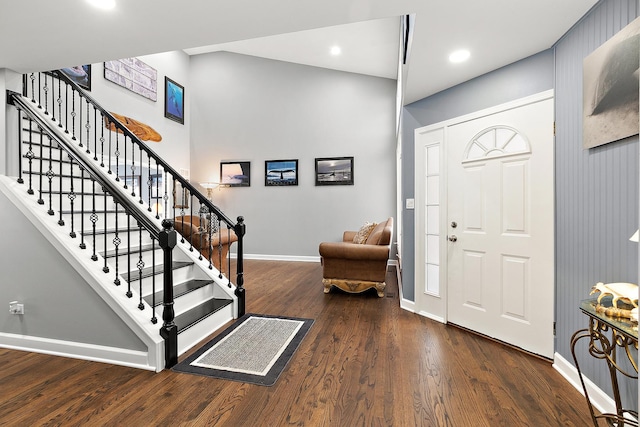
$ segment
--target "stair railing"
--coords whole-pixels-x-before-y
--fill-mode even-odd
[[[119,208],[137,223],[127,219],[126,243],[131,244],[131,229],[142,247],[143,230],[149,233],[153,244],[165,245],[169,253],[176,243],[174,225],[177,219],[184,225],[186,213],[201,220],[198,232],[179,237],[183,243],[188,239],[190,251],[200,248],[199,260],[205,256],[209,261],[209,269],[213,269],[215,260],[222,280],[222,237],[225,232],[228,242],[234,233],[237,238],[236,284],[235,294],[238,300],[238,317],[245,313],[245,296],[243,273],[243,239],[245,232],[244,220],[239,216],[235,224],[188,181],[152,150],[112,114],[103,108],[74,82],[58,70],[44,73],[33,73],[24,76],[23,94],[30,102],[15,93],[8,93],[8,100],[19,109],[19,130],[24,128],[22,114],[26,115],[29,131],[35,132],[37,141],[30,140],[27,153],[20,152],[19,182],[24,182],[23,173],[28,175],[28,192],[34,193],[32,167],[47,171],[36,176],[39,195],[38,203],[45,205],[45,198],[49,199],[49,214],[53,216],[58,207],[60,225],[64,225],[63,195],[60,188],[57,207],[53,206],[56,185],[62,186],[64,175],[62,164],[70,163],[71,188],[67,195],[71,209],[71,234],[75,235],[74,212],[78,186],[83,194],[87,180],[91,190],[97,188],[104,193],[105,202],[108,195],[114,197],[116,213]],[[177,360],[176,329],[173,323],[173,307],[171,263],[165,250],[163,313],[164,324],[160,334],[166,339],[167,367]],[[80,215],[80,248],[86,248],[85,235],[93,240],[94,253],[91,258],[96,260],[96,234],[107,233],[106,219],[100,231],[99,204],[94,196],[90,207],[86,208],[84,198],[80,198],[80,212],[89,212],[90,233],[86,231],[87,222],[84,215]],[[124,240],[117,230],[111,246],[116,256],[115,284],[119,285],[118,247]],[[146,202],[148,212],[157,219],[164,217],[162,230],[139,211]],[[141,280],[145,273],[141,252],[136,265]],[[37,115],[29,113],[29,109],[36,107],[52,120],[43,120]],[[57,160],[51,158],[53,144],[62,149]],[[218,260],[214,259],[213,243],[218,239]],[[115,182],[103,179],[101,173],[114,176]],[[130,197],[120,197],[122,189],[130,191]],[[78,154],[82,149],[93,162]],[[63,137],[56,136],[64,134],[76,144],[71,144]],[[104,252],[108,253],[106,235],[104,241]],[[74,177],[74,165],[81,176]],[[231,262],[228,258],[227,271],[231,272]],[[107,274],[109,269],[105,259],[104,270]],[[126,295],[132,297],[130,284]],[[139,309],[145,308],[141,299]],[[128,257],[128,267],[133,260]],[[116,214],[116,230],[119,224]],[[233,287],[229,279],[228,288]],[[170,183],[173,191],[169,192]]]

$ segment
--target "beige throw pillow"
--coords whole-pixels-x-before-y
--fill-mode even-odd
[[[365,244],[370,234],[376,226],[377,224],[376,223],[372,223],[366,222],[359,230],[354,237],[353,242],[357,244]]]

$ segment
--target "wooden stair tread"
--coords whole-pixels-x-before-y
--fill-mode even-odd
[[[179,333],[198,323],[216,312],[232,303],[231,299],[212,298],[193,308],[175,317],[174,322],[178,328],[178,333]]]
[[[143,268],[141,273],[137,270],[132,271],[128,273],[123,274],[123,278],[128,282],[140,280],[138,279],[142,278],[142,279],[156,275],[164,273],[164,268],[161,264],[156,266],[154,266]],[[172,265],[172,270],[174,270],[185,267],[190,266],[195,263],[191,261],[174,261]]]
[[[136,254],[140,252],[145,252],[152,251],[154,248],[154,244],[144,244],[146,245],[132,247],[127,250],[124,248],[119,248],[118,252],[118,256],[125,255],[129,253]],[[100,255],[104,258],[112,258],[116,256],[116,251],[114,249],[106,252],[100,252]],[[161,249],[159,245],[156,244],[155,249]]]
[[[187,294],[191,292],[213,283],[213,280],[205,279],[192,279],[174,286],[173,290],[174,294],[174,299]],[[153,304],[154,300],[154,296],[153,294],[145,296],[144,299],[148,304],[155,307],[163,304],[163,291],[159,291],[155,293],[155,305]]]

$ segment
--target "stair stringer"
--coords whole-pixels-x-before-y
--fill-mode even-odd
[[[68,228],[59,226],[54,217],[48,215],[37,202],[36,197],[26,193],[25,186],[6,176],[0,176],[0,190],[14,205],[59,252],[85,281],[144,344],[147,348],[147,352],[133,351],[110,347],[58,341],[26,336],[0,336],[0,343],[4,343],[8,347],[31,351],[97,361],[150,370],[158,372],[164,369],[164,341],[159,334],[160,324],[152,324],[150,307],[145,310],[127,309],[135,302],[124,294],[121,286],[117,287],[106,278],[102,268],[104,260],[92,261],[88,255],[88,249],[81,250],[77,244],[77,239],[71,239],[68,234]]]
[[[68,236],[68,226],[61,227],[37,204],[35,195],[27,195],[25,191],[18,191],[19,184],[10,178],[2,177],[4,190],[9,189],[15,204],[18,200],[24,201],[16,205],[56,247],[67,250],[60,252],[114,311],[148,347],[147,363],[130,363],[114,359],[105,362],[161,371],[164,367],[164,342],[159,335],[162,319],[162,306],[156,311],[159,321],[156,325],[150,321],[152,308],[143,300],[144,309],[140,310],[136,307],[140,296],[132,289],[134,295],[131,299],[123,295],[122,288],[126,286],[126,281],[119,275],[122,285],[117,287],[106,278],[101,268],[105,264],[103,259],[98,253],[99,261],[91,261],[87,255],[91,247],[87,241],[87,249],[83,250],[75,246],[76,241]],[[199,332],[190,332],[188,342],[179,342],[179,354],[183,353],[199,341],[238,316],[238,305],[235,293],[236,285],[230,284],[228,279],[219,277],[217,268],[210,269],[208,260],[198,260],[199,254],[188,250],[190,245],[186,242],[181,244],[179,238],[175,250],[194,261],[194,266],[212,280],[214,297],[227,298],[233,301],[229,311],[215,315],[203,321]],[[139,212],[146,216],[161,228],[162,220],[155,218],[154,214],[147,210],[148,206],[147,202],[141,203],[122,187],[122,182],[117,181],[115,174],[108,174],[104,168],[98,168],[103,179],[112,181],[123,196],[131,198],[140,208]],[[64,139],[75,154],[94,164],[99,164],[92,156],[79,147],[76,142],[58,126],[51,126],[50,129],[58,139]],[[57,121],[45,116],[41,110],[32,107],[30,111],[46,121],[57,125]],[[66,243],[61,246],[55,242]],[[69,357],[75,357],[70,352]]]

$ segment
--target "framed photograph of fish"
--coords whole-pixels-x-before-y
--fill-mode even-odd
[[[317,186],[332,185],[354,185],[354,157],[336,157],[332,158],[315,158],[315,172],[316,176],[315,185]]]
[[[171,79],[165,76],[165,95],[164,116],[169,119],[179,123],[184,124],[184,87]]]
[[[294,186],[298,185],[298,159],[293,160],[269,160],[265,161],[265,186]]]
[[[227,187],[246,187],[250,186],[250,162],[246,161],[224,161],[220,163],[220,185]]]

